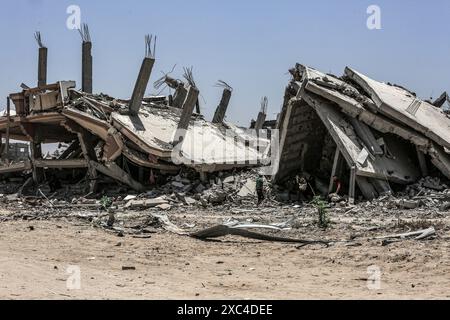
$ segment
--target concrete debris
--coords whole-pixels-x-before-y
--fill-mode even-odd
[[[167,204],[168,202],[167,200],[160,198],[155,198],[157,199],[136,200],[130,200],[130,201],[126,203],[125,208],[128,209],[132,210],[147,209],[149,208]]]
[[[440,182],[450,178],[450,155],[446,152],[450,143],[450,120],[441,109],[417,98],[414,94],[401,87],[378,82],[347,67],[344,76],[340,78],[324,73],[298,63],[291,71],[292,79],[286,90],[284,104],[276,127],[280,129],[280,148],[279,171],[273,179],[273,183],[284,185],[295,177],[307,174],[324,183],[328,181],[330,186],[323,196],[336,190],[335,181],[339,182],[340,196],[348,196],[350,202],[362,197],[369,201],[393,193],[393,189],[405,188],[409,190],[417,188],[426,194],[427,190],[442,191],[449,188]],[[399,200],[399,208],[417,208],[420,204],[415,201]],[[442,105],[447,97],[446,93],[437,101],[437,105]]]

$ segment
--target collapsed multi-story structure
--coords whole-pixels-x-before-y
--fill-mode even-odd
[[[175,97],[158,96],[144,97],[155,60],[152,37],[146,36],[146,53],[130,100],[117,99],[104,95],[92,95],[92,46],[87,25],[81,31],[83,41],[82,50],[82,91],[77,91],[75,81],[62,81],[47,85],[47,49],[43,44],[39,33],[35,34],[39,45],[38,87],[32,88],[22,84],[23,91],[9,95],[6,115],[0,118],[0,136],[5,137],[7,149],[12,139],[30,143],[31,154],[29,160],[5,164],[0,167],[0,174],[31,171],[34,182],[38,184],[46,180],[46,173],[52,169],[85,171],[91,192],[96,190],[101,176],[105,176],[140,191],[158,174],[176,174],[182,166],[196,170],[204,180],[207,173],[256,166],[263,158],[266,150],[253,147],[250,142],[228,132],[236,132],[238,128],[223,121],[229,101],[229,87],[223,93],[228,95],[220,104],[213,123],[207,121],[199,113],[199,93],[192,76],[192,71],[188,72],[187,83],[165,77],[162,81],[176,87]],[[64,143],[70,146],[55,159],[44,159],[41,145],[49,143]],[[265,149],[269,148],[269,143],[265,140]],[[16,107],[13,112],[11,102]]]
[[[346,68],[344,76],[340,78],[320,72],[307,66],[298,64],[291,71],[292,79],[286,90],[283,108],[276,127],[280,130],[280,153],[279,170],[273,181],[280,183],[293,175],[307,173],[323,181],[330,181],[329,188],[322,193],[330,192],[334,175],[346,182],[349,197],[352,202],[359,193],[368,200],[388,192],[397,185],[413,184],[419,177],[434,174],[450,178],[450,117],[441,107],[448,99],[446,92],[433,103],[420,100],[415,94],[400,86],[378,82],[350,68]]]

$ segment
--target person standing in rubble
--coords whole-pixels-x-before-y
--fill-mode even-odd
[[[265,197],[264,194],[264,183],[263,176],[259,174],[256,180],[256,189],[258,200],[258,201],[257,205],[259,206],[261,204]]]

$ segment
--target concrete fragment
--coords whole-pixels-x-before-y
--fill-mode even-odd
[[[135,210],[138,209],[147,209],[153,207],[155,207],[159,205],[168,204],[168,201],[162,198],[157,198],[153,199],[133,200],[128,201],[124,207],[127,209]]]
[[[256,195],[256,181],[252,179],[248,179],[246,183],[244,185],[240,190],[238,194],[239,197],[243,197],[252,196]]]

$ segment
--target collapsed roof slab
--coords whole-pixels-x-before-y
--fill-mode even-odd
[[[329,131],[331,135],[350,167],[356,165],[356,175],[365,177],[391,181],[399,183],[412,183],[418,178],[419,174],[417,168],[408,162],[402,161],[392,161],[385,156],[378,156],[373,158],[368,155],[362,162],[360,156],[364,149],[361,145],[352,126],[332,103],[312,94],[303,93],[302,97],[317,113]]]
[[[210,123],[200,118],[191,119],[180,150],[183,156],[182,163],[201,171],[217,171],[230,169],[236,167],[257,165],[263,156],[262,153],[253,148],[246,146],[244,142],[235,139],[231,132],[226,132],[224,127]],[[137,129],[133,124],[133,117],[112,112],[111,117],[114,126],[130,140],[146,147],[149,153],[172,162],[174,147],[171,143],[177,130],[180,117],[180,110],[172,108],[144,108],[137,116],[144,130]]]
[[[345,70],[346,75],[354,81],[366,91],[371,97],[377,106],[380,112],[399,121],[423,134],[440,145],[450,149],[450,120],[442,110],[435,107],[429,103],[419,99],[405,89],[376,81],[348,67]]]
[[[397,135],[406,140],[411,142],[419,147],[426,148],[430,145],[430,141],[420,133],[406,126],[396,122],[380,114],[373,113],[367,106],[375,104],[369,98],[365,104],[361,103],[351,96],[340,92],[351,92],[351,95],[355,95],[354,89],[350,89],[351,86],[338,79],[315,70],[308,67],[303,67],[309,71],[305,73],[308,77],[304,80],[308,82],[305,87],[306,90],[320,96],[337,104],[341,107],[342,111],[348,115],[357,119],[382,133],[392,133]],[[318,78],[323,83],[327,83],[327,86],[319,85]],[[336,88],[341,89],[332,89],[331,87]]]

